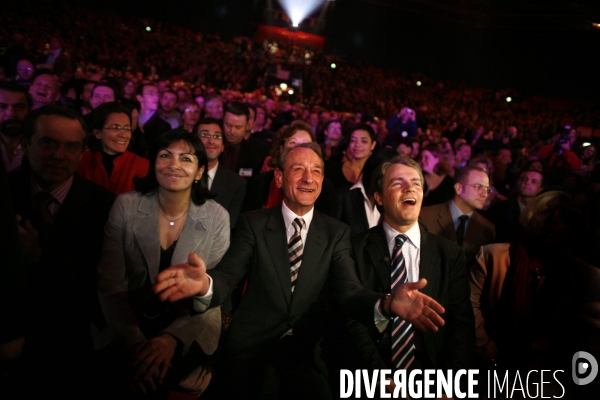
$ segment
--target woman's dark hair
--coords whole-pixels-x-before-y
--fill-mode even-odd
[[[132,120],[131,111],[121,103],[116,101],[114,102],[109,102],[99,105],[92,113],[92,123],[90,128],[91,134],[88,140],[88,146],[91,151],[99,151],[102,149],[101,142],[94,134],[94,130],[102,130],[109,115],[117,113],[122,113],[128,116],[130,127]]]
[[[278,159],[281,151],[281,147],[284,146],[285,142],[297,132],[301,130],[308,132],[311,137],[312,142],[316,141],[312,128],[309,124],[303,121],[298,120],[293,122],[289,125],[284,126],[276,133],[270,153],[271,158],[267,164],[273,168],[276,168],[278,164]]]
[[[438,175],[442,175],[447,174],[450,172],[447,168],[442,161],[442,156],[443,156],[441,147],[437,144],[431,143],[421,148],[421,151],[419,156],[420,158],[422,154],[425,150],[429,152],[435,157],[439,159],[438,164],[434,168],[434,173]]]
[[[371,126],[371,125],[365,123],[361,123],[356,125],[355,125],[351,128],[350,133],[350,137],[355,131],[362,130],[366,131],[369,135],[371,139],[371,143],[376,141],[376,135],[374,130]]]
[[[158,153],[173,144],[182,141],[186,143],[193,149],[194,153],[198,160],[198,167],[204,167],[204,172],[200,181],[195,182],[192,187],[191,196],[192,201],[197,205],[202,205],[208,199],[216,197],[208,190],[207,179],[208,163],[206,151],[202,142],[197,136],[182,129],[174,129],[166,132],[158,136],[153,142],[150,147],[149,158],[150,163],[147,175],[143,178],[135,177],[134,182],[136,191],[146,195],[154,193],[157,189],[159,185],[156,177],[155,166]]]

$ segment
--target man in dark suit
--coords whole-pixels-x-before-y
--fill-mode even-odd
[[[284,195],[282,206],[245,213],[240,216],[231,246],[220,263],[207,275],[203,261],[191,255],[188,264],[174,266],[159,274],[154,289],[163,300],[173,301],[180,298],[194,296],[194,306],[199,311],[219,304],[226,298],[243,274],[248,272],[248,285],[225,338],[224,351],[223,388],[240,398],[327,398],[331,396],[326,379],[314,359],[315,348],[330,317],[329,304],[331,297],[357,320],[374,327],[377,305],[383,294],[364,289],[357,279],[350,256],[350,232],[347,226],[314,210],[314,204],[320,192],[324,176],[320,147],[315,143],[304,143],[292,148],[284,149],[280,156],[275,178]],[[423,328],[435,329],[443,323],[437,313],[444,312],[436,301],[416,291],[407,296],[409,290],[401,290],[385,300],[387,311],[400,315]]]
[[[491,191],[489,184],[489,177],[485,170],[478,167],[467,166],[457,172],[454,185],[455,193],[454,198],[444,203],[423,208],[419,217],[419,222],[424,225],[428,232],[445,238],[459,245],[464,251],[466,258],[466,266],[469,270],[481,246],[493,243],[495,238],[495,226],[478,212],[483,208],[488,195]]]
[[[21,384],[31,384],[32,376],[49,393],[77,393],[88,390],[93,376],[92,351],[89,322],[104,323],[95,293],[95,276],[103,239],[103,228],[115,195],[95,184],[78,176],[75,172],[84,149],[85,130],[81,117],[74,111],[63,107],[50,105],[31,112],[24,120],[24,158],[21,170],[9,174],[15,210],[21,223],[19,227],[28,275],[28,325],[25,332],[25,345],[23,351],[23,372]]]
[[[250,112],[247,106],[240,102],[235,101],[227,104],[225,108],[223,120],[223,126],[226,140],[225,147],[221,160],[225,167],[245,178],[251,178],[259,174],[264,160],[267,154],[262,150],[253,146],[253,145],[244,139],[246,129],[250,116]]]
[[[139,86],[136,90],[136,98],[140,105],[139,116],[137,122],[137,127],[132,133],[133,143],[130,150],[141,157],[147,157],[147,152],[150,145],[157,136],[167,131],[171,130],[171,126],[168,122],[161,118],[158,110],[159,106],[159,99],[160,95],[157,88],[154,84],[144,83]]]
[[[420,322],[412,322],[414,335],[414,359],[405,368],[463,369],[471,367],[475,359],[475,332],[474,317],[469,298],[470,293],[467,281],[464,255],[460,248],[447,240],[431,234],[419,226],[418,219],[423,197],[423,176],[419,165],[410,158],[397,157],[381,165],[374,176],[376,184],[375,199],[382,212],[384,223],[371,229],[353,243],[353,255],[360,280],[367,287],[379,292],[395,293],[403,288],[395,289],[396,280],[403,281],[404,275],[392,278],[397,266],[404,270],[408,287],[414,293],[424,294],[438,301],[445,308],[444,325],[437,330],[422,332]],[[392,342],[395,338],[391,328],[398,322],[391,316],[377,324],[377,328],[352,323],[348,333],[351,342],[360,348],[352,352],[355,356],[346,367],[355,368],[397,368]],[[382,315],[388,315],[389,296],[381,302]],[[398,251],[402,261],[394,264],[398,259]],[[402,238],[399,244],[396,237]]]
[[[205,147],[208,160],[208,169],[207,173],[209,190],[218,196],[214,199],[229,212],[231,228],[235,226],[238,217],[243,205],[246,192],[246,180],[226,168],[218,159],[224,148],[222,121],[214,118],[207,117],[199,121],[198,125],[197,132]]]

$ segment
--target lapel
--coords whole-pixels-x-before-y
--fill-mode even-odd
[[[364,230],[367,231],[369,230],[369,225],[366,214],[363,195],[360,189],[356,189],[350,190],[350,197],[353,204],[353,209],[357,211]]]
[[[327,244],[328,239],[324,233],[326,230],[325,224],[319,212],[314,209],[313,217],[308,231],[306,240],[303,251],[302,262],[297,280],[293,298],[294,303],[300,300],[303,296],[311,292],[310,288],[314,286],[313,276],[320,265],[320,260],[323,254],[324,249]],[[288,260],[287,265],[287,276],[288,282],[287,286],[291,292],[291,277]]]
[[[450,210],[449,201],[440,205],[438,215],[438,223],[441,229],[444,233],[442,236],[452,241],[456,242],[456,232],[454,228],[454,224]]]
[[[423,278],[427,279],[428,283],[422,291],[425,294],[433,298],[437,298],[439,294],[437,290],[440,284],[440,271],[441,259],[435,243],[432,239],[432,235],[420,226],[421,234],[421,238],[419,278]]]
[[[281,206],[277,206],[272,208],[267,222],[265,226],[264,236],[275,273],[280,283],[280,287],[287,304],[289,305],[291,298],[291,277],[289,260],[288,255],[287,240],[287,236],[282,213]],[[304,266],[305,258],[303,258],[302,269]],[[298,290],[298,281],[296,284]]]
[[[370,260],[370,264],[373,265],[375,272],[380,282],[383,291],[388,292],[391,290],[391,271],[389,250],[384,230],[382,225],[379,225],[371,229],[367,243],[366,251]]]
[[[468,225],[463,242],[463,251],[468,244],[474,244],[481,243],[486,239],[484,236],[483,225],[480,220],[481,216],[479,215],[477,211],[474,211]]]
[[[132,226],[134,235],[145,259],[151,281],[154,285],[156,276],[158,272],[160,258],[159,217],[158,196],[156,192],[150,196],[140,195],[138,206],[136,213],[132,218]]]
[[[211,188],[211,192],[217,195],[217,197],[221,202],[227,187],[226,184],[226,179],[224,176],[224,166],[222,162],[219,162],[215,174]]]
[[[187,262],[189,253],[193,252],[198,248],[205,246],[205,242],[208,237],[208,228],[205,224],[205,220],[208,218],[207,207],[199,206],[191,202],[189,210],[172,257],[171,265],[175,265]]]

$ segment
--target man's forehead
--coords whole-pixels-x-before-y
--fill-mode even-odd
[[[309,148],[300,147],[302,148],[295,148],[289,151],[286,159],[286,163],[290,166],[295,165],[304,165],[317,166],[323,169],[323,161],[315,151]]]
[[[219,131],[220,133],[221,129],[220,126],[217,124],[200,124],[198,128],[199,131],[207,130]]]
[[[35,133],[39,134],[43,137],[46,136],[50,137],[59,136],[75,136],[79,133],[81,137],[73,138],[73,140],[79,141],[83,141],[85,133],[81,124],[78,120],[59,115],[42,115],[37,119]]]
[[[476,170],[473,170],[468,173],[466,180],[469,182],[479,182],[488,180],[489,182],[489,178],[488,175],[484,172]]]
[[[402,164],[395,164],[391,166],[386,170],[386,178],[389,180],[401,178],[406,179],[416,179],[420,180],[419,174],[417,170],[409,166]]]

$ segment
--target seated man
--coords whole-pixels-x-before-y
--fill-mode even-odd
[[[87,393],[94,377],[93,372],[90,321],[103,325],[103,319],[95,293],[96,270],[102,245],[103,228],[115,196],[107,190],[75,174],[85,146],[85,129],[81,118],[75,111],[57,106],[45,106],[28,114],[24,122],[24,149],[26,157],[20,170],[9,174],[14,206],[20,222],[20,232],[29,280],[28,326],[25,337],[22,384],[31,385],[33,379],[48,393]]]
[[[199,311],[221,304],[244,274],[248,273],[247,287],[224,340],[223,392],[228,392],[227,398],[327,398],[331,396],[326,378],[314,358],[315,346],[323,334],[329,315],[329,305],[331,297],[356,319],[375,329],[375,318],[384,319],[379,310],[384,309],[387,315],[397,315],[423,329],[437,330],[444,322],[439,315],[445,310],[432,298],[417,291],[425,282],[404,284],[391,297],[366,289],[358,282],[350,254],[350,231],[347,226],[315,210],[314,204],[321,191],[324,175],[320,147],[315,143],[303,143],[295,147],[284,149],[279,158],[275,178],[284,195],[282,206],[250,212],[240,215],[231,245],[221,262],[208,275],[203,261],[191,254],[187,264],[173,266],[158,275],[154,289],[162,300],[174,301],[181,298],[194,296],[194,307]],[[472,315],[466,293],[467,309]]]
[[[495,237],[495,228],[493,224],[478,213],[483,207],[490,191],[488,174],[482,168],[467,166],[458,171],[455,177],[456,181],[454,185],[455,195],[452,199],[444,203],[423,208],[420,215],[419,220],[430,233],[443,237],[459,245],[465,253],[467,271],[474,262],[480,247],[493,242]]]

